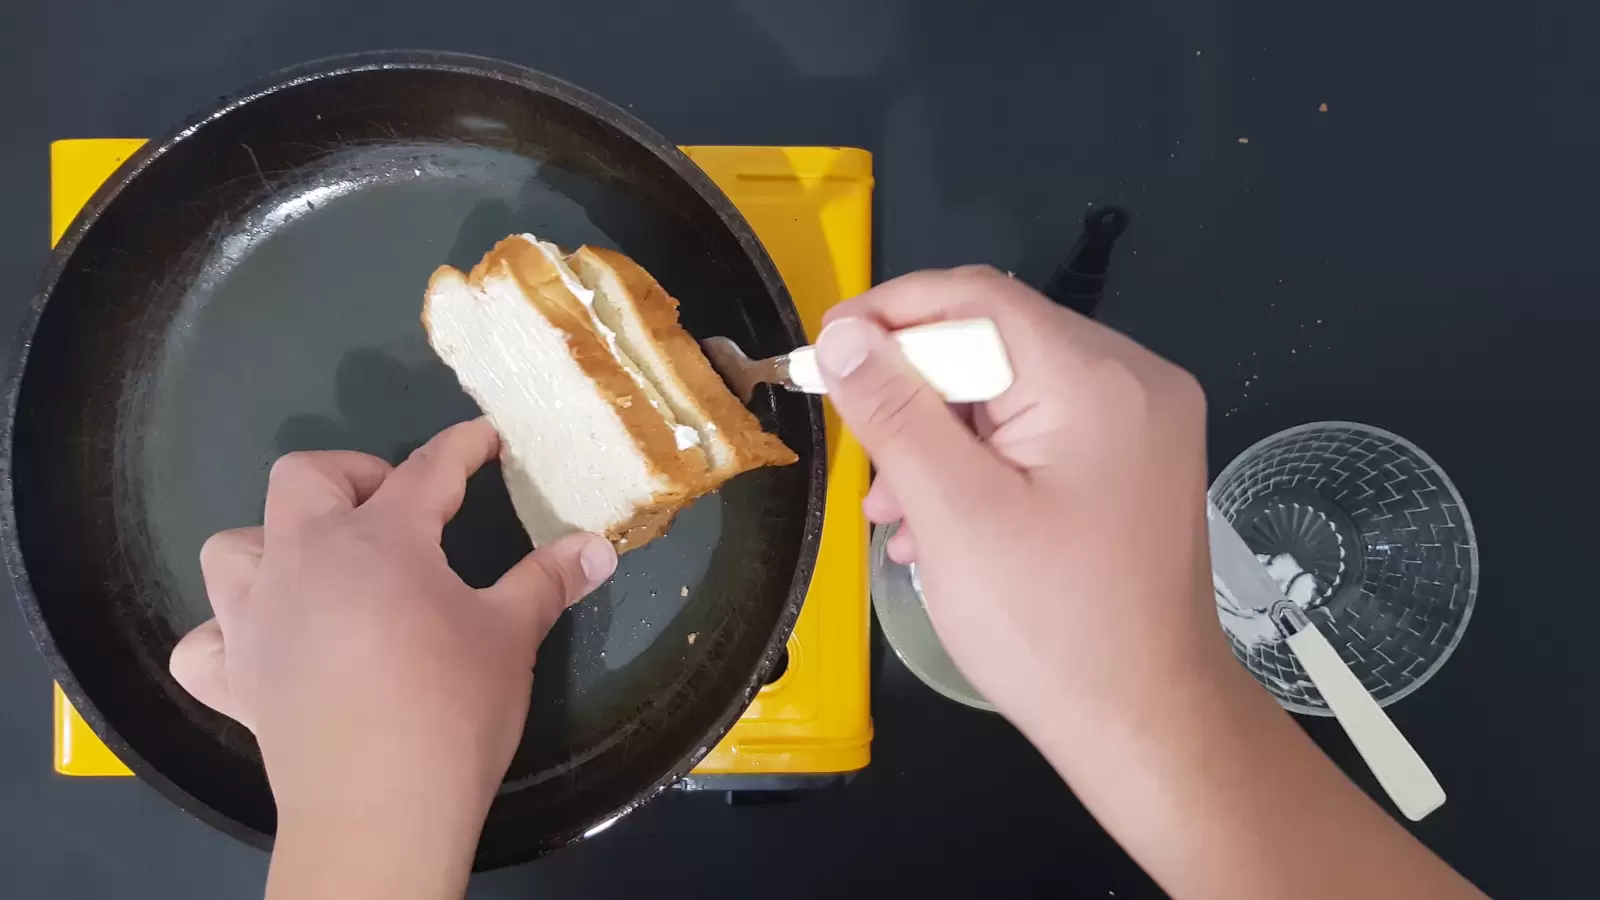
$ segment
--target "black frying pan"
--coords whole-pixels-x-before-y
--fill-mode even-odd
[[[616,107],[546,75],[486,59],[428,52],[340,57],[287,71],[141,150],[97,193],[54,252],[27,320],[8,386],[0,536],[22,610],[57,679],[94,729],[138,775],[196,816],[255,845],[269,845],[276,815],[252,735],[190,699],[167,675],[166,660],[178,636],[210,615],[196,561],[202,539],[218,529],[259,522],[269,463],[285,451],[339,447],[399,460],[437,430],[478,412],[427,346],[418,319],[426,276],[441,262],[469,268],[499,237],[527,230],[571,248],[586,242],[619,248],[649,269],[682,303],[683,324],[696,336],[728,335],[759,357],[805,343],[795,309],[766,252],[722,193],[676,148]],[[563,619],[541,652],[528,730],[484,829],[477,864],[488,868],[533,858],[648,800],[689,770],[729,728],[779,660],[809,581],[822,519],[824,464],[822,413],[816,401],[788,394],[758,399],[758,415],[800,455],[799,465],[747,474],[686,511],[667,537],[624,557],[615,579]],[[443,539],[452,563],[469,583],[487,585],[529,549],[495,470],[471,483],[466,505]]]

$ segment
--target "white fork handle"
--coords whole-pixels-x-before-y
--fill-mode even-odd
[[[1310,623],[1286,640],[1288,644],[1377,780],[1401,812],[1410,821],[1419,821],[1445,803],[1445,793],[1430,769],[1314,624]]]
[[[938,394],[950,403],[976,403],[995,399],[1012,385],[1014,375],[998,330],[991,319],[982,318],[941,322],[898,330],[893,336],[910,363]],[[796,390],[815,394],[827,393],[816,364],[814,347],[807,346],[788,353],[788,374]]]

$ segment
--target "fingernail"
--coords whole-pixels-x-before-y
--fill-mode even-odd
[[[579,562],[585,576],[591,584],[597,584],[609,577],[615,570],[618,561],[616,552],[608,540],[597,538],[588,542],[580,552]]]
[[[836,320],[827,325],[818,337],[816,345],[817,359],[820,367],[839,378],[847,377],[864,363],[869,353],[874,325],[859,318],[848,317]]]

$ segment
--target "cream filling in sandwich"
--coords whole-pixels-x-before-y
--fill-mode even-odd
[[[605,322],[596,309],[596,291],[584,285],[570,267],[558,246],[528,233],[519,236],[536,247],[552,265],[564,286],[582,305],[595,329],[605,342],[611,354],[638,385],[652,406],[665,417],[672,428],[677,448],[681,450],[701,445],[700,434],[694,427],[680,424],[669,405],[664,403],[660,388],[651,382],[637,362],[619,345],[617,332]]]

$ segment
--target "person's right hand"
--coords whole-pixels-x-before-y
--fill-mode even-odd
[[[888,551],[900,562],[915,561],[933,622],[954,661],[980,691],[1032,737],[1041,717],[1057,721],[1073,710],[1115,704],[1117,722],[1145,707],[1147,698],[1171,693],[1200,660],[1231,665],[1212,604],[1204,520],[1206,480],[1204,396],[1191,375],[1104,326],[1053,304],[1033,290],[986,266],[908,274],[836,307],[818,341],[819,359],[835,407],[871,456],[878,472],[866,513],[876,523],[904,520]],[[970,426],[914,373],[885,332],[929,321],[988,317],[997,324],[1017,375],[1015,384],[995,401],[972,408]]]
[[[1187,898],[1482,897],[1348,781],[1231,656],[1214,610],[1205,519],[1205,400],[1192,376],[1132,342],[987,267],[971,267],[897,278],[835,308],[816,345],[830,399],[879,469],[865,509],[874,522],[903,522],[888,550],[901,563],[915,560],[934,627],[958,667],[1043,753],[1096,818],[1171,896]],[[946,405],[908,365],[885,329],[984,316],[997,324],[1017,375],[1010,390],[966,416]],[[1318,833],[1316,859],[1279,853],[1284,834]]]

